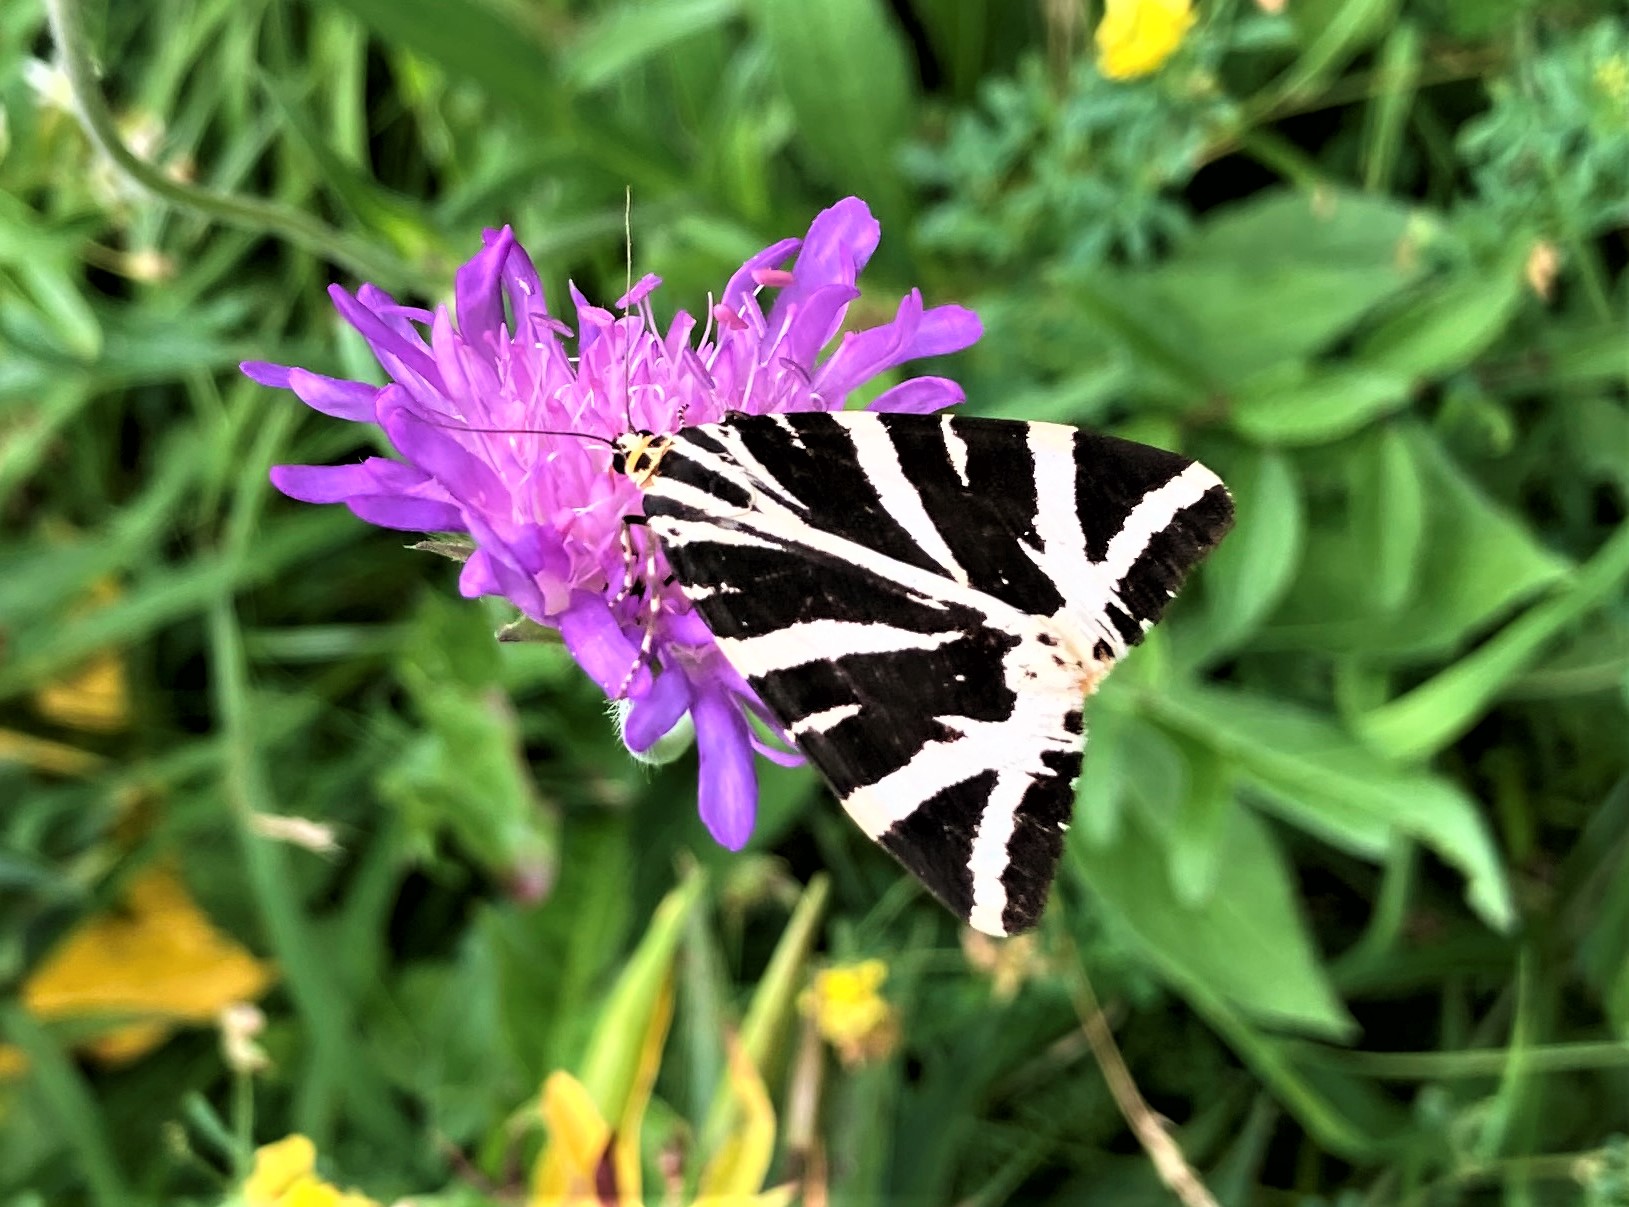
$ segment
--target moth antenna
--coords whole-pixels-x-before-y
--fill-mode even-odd
[[[481,434],[553,436],[584,439],[597,442],[616,450],[616,441],[610,438],[587,432],[546,429],[489,427],[480,427],[459,423],[438,422],[428,419],[421,419],[426,425],[447,430]]]
[[[624,299],[632,293],[632,247],[631,224],[631,185],[625,185],[624,225],[625,243],[625,280]],[[630,333],[624,329],[625,344],[624,353],[624,402],[626,430],[631,431],[636,430],[631,412],[631,375],[632,341]],[[631,308],[625,304],[623,312],[625,319]]]

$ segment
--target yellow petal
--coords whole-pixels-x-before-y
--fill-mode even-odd
[[[133,1023],[118,1027],[85,1042],[82,1046],[85,1052],[105,1065],[116,1066],[131,1063],[163,1044],[175,1030],[174,1026],[166,1022],[153,1021]]]
[[[0,729],[0,762],[16,762],[35,770],[63,776],[83,776],[95,771],[104,762],[101,757],[68,744],[36,737],[8,729]]]
[[[540,1108],[548,1134],[548,1143],[534,1168],[531,1207],[559,1207],[564,1204],[596,1202],[594,1175],[610,1141],[611,1131],[583,1085],[570,1074],[559,1070],[545,1079]]]
[[[315,1166],[316,1152],[313,1143],[303,1135],[297,1133],[256,1149],[252,1170],[243,1187],[243,1196],[249,1207],[275,1207],[279,1200],[298,1182],[311,1177]]]
[[[29,1066],[28,1058],[21,1050],[12,1045],[0,1045],[0,1082],[18,1078],[26,1072]]]
[[[653,1092],[674,1007],[673,983],[670,976],[662,985],[653,1006],[641,1047],[634,1077],[618,1126],[615,1146],[616,1184],[621,1194],[630,1202],[638,1202],[641,1194],[641,1159],[640,1148],[644,1113]]]
[[[63,726],[94,732],[114,732],[125,727],[129,720],[129,692],[122,654],[103,652],[92,656],[90,660],[72,672],[45,684],[34,694],[35,707],[41,715]]]
[[[887,966],[881,960],[871,959],[855,964],[826,969],[817,974],[811,987],[800,998],[800,1007],[806,1015],[814,1019],[820,1033],[848,1065],[862,1064],[884,1057],[891,1051],[898,1032],[897,1020],[892,1007],[879,991],[887,975]]]
[[[1106,0],[1105,14],[1096,31],[1099,69],[1109,79],[1129,79],[1151,73],[1163,64],[1177,48],[1195,20],[1191,0]]]
[[[704,1171],[698,1186],[698,1204],[718,1195],[715,1200],[752,1201],[733,1197],[753,1195],[761,1189],[772,1162],[776,1130],[776,1119],[773,1106],[758,1069],[733,1035],[728,1044],[728,1084],[739,1105],[738,1126],[726,1138]]]
[[[115,1034],[107,1042],[114,1057],[141,1053],[172,1023],[208,1023],[227,1005],[259,996],[273,981],[273,970],[213,926],[191,898],[182,882],[170,871],[157,867],[147,870],[130,885],[123,909],[98,915],[83,922],[58,945],[23,986],[22,999],[29,1011],[43,1019],[104,1014],[153,1015],[140,1020],[144,1033]]]

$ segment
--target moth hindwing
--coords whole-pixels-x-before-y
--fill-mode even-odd
[[[1218,542],[1232,522],[1232,502],[1214,473],[1179,455],[1066,426],[951,416],[812,412],[735,417],[673,434],[642,480],[645,514],[682,589],[709,627],[725,655],[830,785],[851,817],[953,911],[982,932],[1000,936],[1032,928],[1043,909],[1069,823],[1082,756],[1084,698],[1161,613],[1189,570]]]

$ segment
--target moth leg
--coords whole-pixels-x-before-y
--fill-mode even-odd
[[[660,590],[652,587],[657,575],[657,546],[647,532],[642,567],[634,546],[633,530],[636,525],[643,527],[648,523],[644,516],[626,516],[621,537],[624,553],[625,575],[623,589],[619,591],[613,603],[618,603],[630,597],[643,597],[645,606],[642,616],[642,635],[637,655],[622,680],[613,698],[626,699],[640,668],[651,663],[662,599]],[[669,575],[663,585],[673,581],[673,576]]]
[[[646,521],[644,516],[624,516],[619,538],[623,558],[623,577],[618,589],[609,602],[613,610],[630,597],[639,595],[643,592],[644,584],[637,573],[638,563],[633,537],[633,529],[636,524],[643,525]]]

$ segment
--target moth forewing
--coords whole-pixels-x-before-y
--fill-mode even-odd
[[[1231,503],[1214,474],[1178,455],[1063,426],[945,416],[811,412],[735,417],[660,437],[627,437],[619,445],[628,474],[642,487],[648,523],[682,588],[729,659],[867,834],[892,853],[953,911],[986,934],[1008,934],[1033,927],[1043,909],[1071,812],[1083,741],[1082,700],[1161,612],[1189,569],[1218,541],[1231,521]]]

